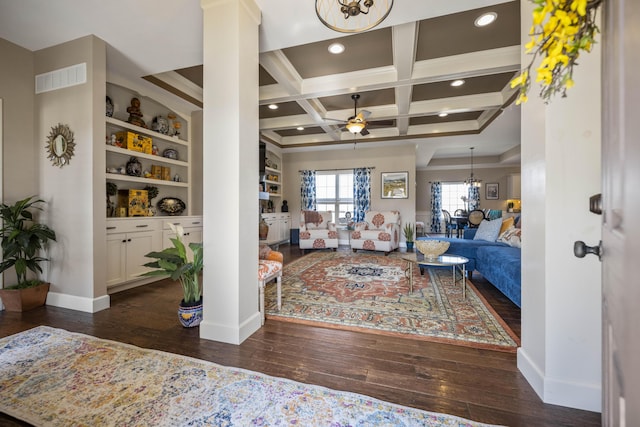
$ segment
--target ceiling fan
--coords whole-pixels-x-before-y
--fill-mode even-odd
[[[360,99],[360,95],[356,93],[351,95],[351,98],[354,102],[354,114],[346,120],[326,119],[324,120],[336,120],[345,123],[345,126],[340,130],[347,130],[355,136],[358,135],[365,136],[369,134],[368,128],[376,126],[385,127],[393,126],[393,120],[370,122],[366,121],[372,112],[365,110],[358,111],[358,100]]]
[[[345,126],[348,131],[354,134],[360,134],[361,136],[365,136],[369,134],[369,132],[366,127],[367,127],[367,123],[366,119],[370,116],[371,112],[364,110],[357,112],[357,103],[360,96],[359,94],[352,94],[351,97],[354,101],[354,115],[349,118]]]

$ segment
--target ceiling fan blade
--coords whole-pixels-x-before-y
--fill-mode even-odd
[[[346,120],[330,118],[327,117],[322,119],[325,121],[332,121],[342,123],[347,123],[347,121]]]
[[[379,120],[375,121],[366,123],[368,127],[391,127],[395,126],[395,121],[393,120]]]
[[[361,110],[359,114],[362,117],[366,120],[371,114],[371,112],[367,110]]]
[[[359,132],[361,136],[365,136],[369,134],[369,132],[366,127],[364,128]]]

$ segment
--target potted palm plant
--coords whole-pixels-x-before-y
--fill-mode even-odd
[[[0,230],[0,236],[3,258],[0,264],[0,272],[14,268],[17,276],[17,284],[0,289],[0,298],[8,311],[25,311],[45,304],[50,284],[38,279],[28,279],[28,272],[43,273],[40,263],[49,260],[39,255],[41,251],[49,241],[56,241],[56,235],[54,231],[44,224],[40,224],[35,220],[31,209],[42,210],[40,205],[45,202],[32,196],[10,205],[3,203],[0,207],[0,218],[3,224]]]
[[[184,327],[194,327],[199,325],[202,320],[202,297],[199,282],[199,276],[203,268],[203,255],[201,243],[189,243],[192,254],[191,258],[188,256],[186,248],[182,240],[185,231],[180,225],[176,226],[170,223],[171,230],[176,234],[172,239],[173,247],[166,248],[160,252],[150,252],[145,256],[156,260],[145,264],[143,266],[156,269],[144,273],[143,276],[167,276],[175,281],[179,281],[183,290],[183,299],[178,308],[178,316],[181,323]]]
[[[403,229],[403,233],[405,236],[407,248],[408,250],[412,250],[413,249],[414,241],[414,235],[415,229],[412,223],[406,223]]]

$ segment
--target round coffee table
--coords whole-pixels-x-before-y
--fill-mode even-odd
[[[462,282],[463,298],[466,298],[466,264],[470,261],[465,257],[454,255],[440,255],[439,257],[431,259],[424,257],[424,255],[418,251],[417,253],[408,253],[401,257],[409,263],[409,272],[410,292],[413,293],[413,264],[417,264],[421,269],[422,274],[422,267],[426,267],[430,266],[437,267],[452,267],[452,280],[454,287],[457,281],[456,276],[456,268],[460,268],[462,274],[461,278]]]

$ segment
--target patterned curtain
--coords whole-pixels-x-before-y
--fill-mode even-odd
[[[366,211],[370,210],[371,190],[371,168],[358,168],[353,170],[354,176],[354,203],[353,222],[360,222],[364,220]]]
[[[301,208],[304,210],[316,210],[317,207],[316,202],[316,172],[313,170],[305,170],[301,172]]]
[[[442,202],[442,187],[441,182],[433,182],[431,185],[431,231],[435,233],[441,233]]]
[[[469,186],[468,194],[469,212],[476,209],[479,209],[480,205],[480,196],[479,187],[475,186]]]

